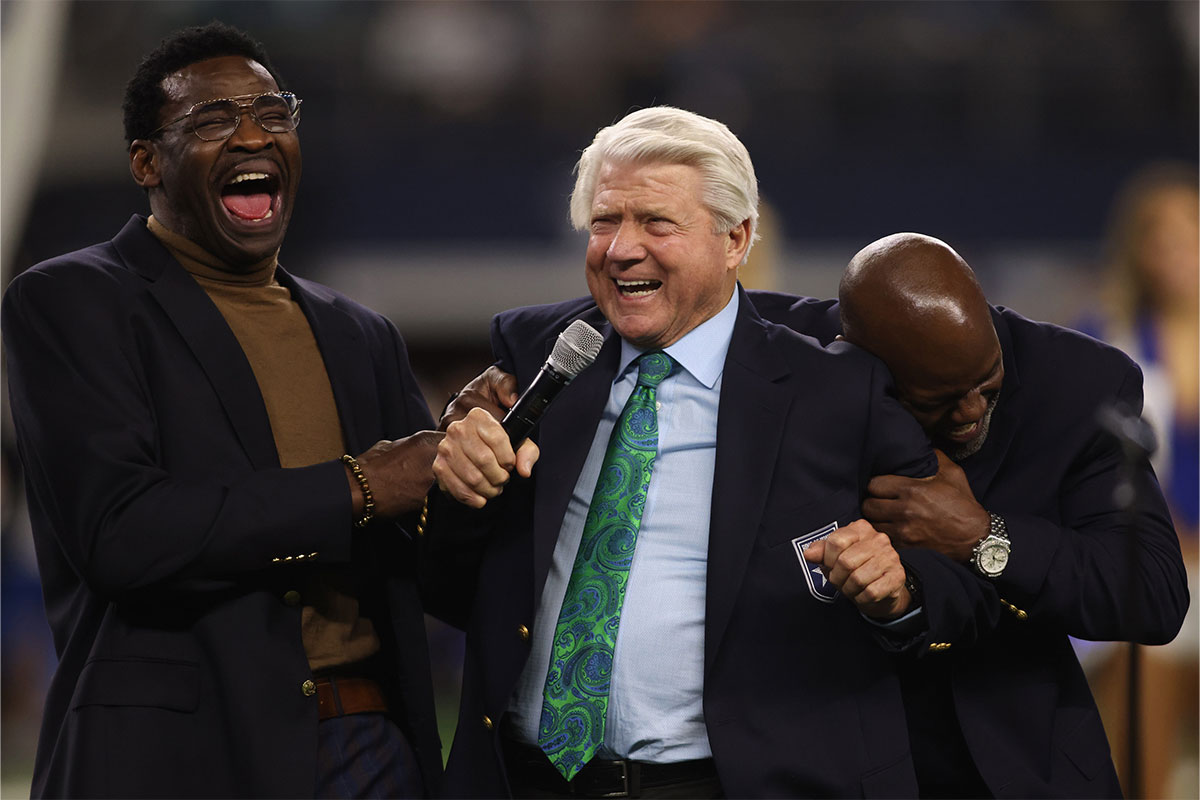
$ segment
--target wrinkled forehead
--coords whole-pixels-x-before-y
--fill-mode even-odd
[[[170,104],[186,108],[196,103],[214,99],[256,94],[278,90],[276,83],[266,68],[257,62],[243,56],[224,56],[196,62],[163,78],[162,87]]]

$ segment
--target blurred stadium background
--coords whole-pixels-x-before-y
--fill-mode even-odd
[[[491,314],[505,308],[584,294],[582,240],[567,224],[566,203],[576,156],[598,128],[641,106],[672,103],[724,121],[745,141],[756,163],[765,207],[763,241],[744,277],[747,285],[832,297],[844,262],[863,244],[893,231],[916,230],[944,238],[974,266],[991,299],[1037,319],[1069,324],[1096,308],[1112,200],[1131,175],[1150,162],[1197,158],[1197,2],[597,2],[264,2],[90,2],[2,0],[2,283],[41,259],[107,239],[146,202],[129,177],[121,124],[122,89],[141,56],[171,30],[217,18],[246,29],[265,43],[285,81],[306,101],[300,131],[306,158],[304,180],[281,260],[293,272],[334,286],[391,317],[405,336],[435,414],[448,395],[488,363],[487,328]],[[54,657],[45,625],[8,415],[3,416],[2,661],[1,795],[26,798],[42,698]],[[457,688],[458,635],[430,622],[449,746]],[[1195,739],[1176,790],[1195,798]]]

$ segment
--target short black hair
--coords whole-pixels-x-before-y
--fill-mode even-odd
[[[159,112],[168,100],[161,84],[167,76],[197,62],[224,56],[243,56],[260,64],[269,72],[280,88],[284,88],[283,82],[271,63],[263,45],[244,32],[230,25],[215,20],[206,25],[186,28],[173,33],[162,41],[157,48],[144,57],[126,87],[123,104],[124,132],[127,146],[139,138],[146,138],[158,125]]]

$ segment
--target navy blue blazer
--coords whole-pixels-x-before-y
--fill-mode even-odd
[[[1125,640],[1157,645],[1171,640],[1180,629],[1189,602],[1185,570],[1167,507],[1149,463],[1139,463],[1134,474],[1141,498],[1134,525],[1114,498],[1123,471],[1119,444],[1096,424],[1100,406],[1119,400],[1139,414],[1143,405],[1140,368],[1120,351],[1074,331],[1028,319],[998,306],[991,313],[1003,353],[1005,377],[984,448],[961,463],[977,500],[990,511],[1005,516],[1013,550],[1010,565],[994,585],[1002,598],[1027,616],[1005,611],[992,629],[981,631],[976,641],[930,650],[904,673],[909,696],[934,699],[938,687],[951,693],[950,719],[928,721],[939,709],[927,706],[908,709],[932,735],[959,730],[980,774],[995,797],[1117,797],[1121,795],[1102,722],[1067,635],[1090,640]],[[749,296],[763,316],[828,342],[840,331],[836,302],[754,291]]]
[[[897,471],[917,477],[937,469],[923,431],[889,394],[890,377],[880,362],[847,344],[824,350],[813,340],[761,319],[743,295],[723,373],[708,556],[703,702],[707,729],[720,779],[728,796],[912,796],[917,792],[898,680],[892,661],[876,631],[844,597],[828,604],[811,595],[792,540],[836,520],[841,525],[857,519],[866,483],[873,474]],[[527,387],[552,347],[555,337],[574,319],[582,317],[605,335],[597,361],[563,391],[534,431],[542,454],[530,480],[517,479],[482,512],[473,512],[437,496],[430,515],[430,547],[448,563],[439,585],[452,586],[454,569],[465,583],[457,618],[467,631],[461,712],[445,778],[447,797],[502,796],[508,792],[500,746],[505,708],[529,653],[528,634],[570,494],[578,478],[616,372],[621,342],[590,299],[504,312],[493,320],[492,343],[499,365]],[[910,558],[930,597],[929,629],[905,645],[918,648],[941,637],[969,636],[980,623],[959,611],[999,613],[990,588],[936,554],[913,551]],[[952,600],[970,594],[970,603]]]
[[[339,461],[281,470],[264,404],[249,363],[220,313],[195,281],[146,228],[146,218],[136,215],[113,240],[39,264],[14,279],[3,300],[3,325],[13,417],[26,478],[39,569],[59,662],[46,703],[32,786],[33,796],[194,797],[312,797],[315,785],[317,698],[301,691],[311,675],[301,640],[300,608],[283,599],[310,564],[364,564],[375,578],[361,605],[375,620],[388,670],[384,680],[431,784],[436,786],[441,767],[413,545],[397,526],[382,522],[354,535],[344,466]],[[429,412],[410,370],[403,342],[391,323],[338,293],[278,270],[277,276],[303,308],[324,357],[349,452],[431,427]]]

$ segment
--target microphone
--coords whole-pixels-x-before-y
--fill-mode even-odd
[[[583,320],[575,320],[558,337],[550,355],[533,381],[502,420],[502,426],[508,434],[514,449],[526,438],[554,398],[584,369],[593,363],[603,344],[603,336]]]

